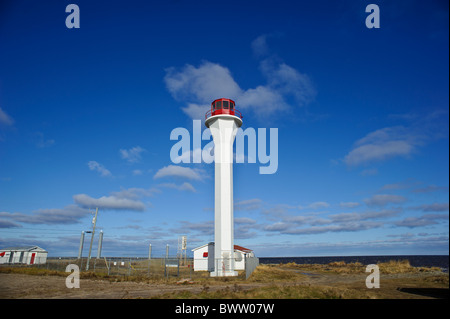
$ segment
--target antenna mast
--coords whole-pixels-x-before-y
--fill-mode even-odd
[[[97,206],[95,213],[95,215],[92,221],[93,226],[93,230],[92,231],[90,245],[88,257],[86,268],[86,270],[89,270],[89,264],[91,257],[91,253],[93,242],[94,237],[95,233],[96,224],[98,212],[98,208]]]

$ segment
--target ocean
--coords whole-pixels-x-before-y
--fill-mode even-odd
[[[418,267],[440,267],[444,272],[448,272],[449,266],[449,255],[391,255],[389,256],[332,256],[310,257],[259,257],[259,262],[262,264],[273,264],[294,262],[298,264],[326,264],[337,261],[343,261],[347,263],[358,262],[362,263],[363,265],[374,264],[378,262],[386,262],[392,260],[409,260],[411,266]]]

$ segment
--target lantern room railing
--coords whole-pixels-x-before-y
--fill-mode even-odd
[[[232,108],[234,109],[223,109],[209,110],[205,115],[205,120],[212,116],[218,115],[225,114],[236,116],[242,119],[243,117],[240,111],[239,110]]]

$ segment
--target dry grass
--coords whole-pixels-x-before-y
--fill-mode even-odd
[[[411,266],[409,260],[393,260],[383,263],[378,263],[379,268],[381,273],[386,274],[409,273],[425,272],[429,272],[440,271],[440,268],[436,267],[415,267]]]
[[[105,272],[99,271],[82,271],[80,273],[80,279],[103,280],[114,282],[139,282],[151,284],[179,284],[180,280],[184,284],[190,284],[187,282],[192,282],[189,272],[180,271],[180,276],[173,276],[165,277],[161,275],[164,271],[149,275],[146,271],[133,271],[127,276],[128,271],[124,271],[123,274],[117,274],[109,275]],[[67,277],[69,273],[61,270],[54,270],[30,266],[15,267],[5,266],[0,266],[0,273],[6,273],[21,274],[37,276],[56,276]],[[245,281],[245,273],[242,271],[238,271],[239,275],[236,277],[210,277],[208,272],[195,272],[195,276],[194,280],[196,284],[203,284],[214,285],[227,283],[240,282]]]
[[[294,263],[280,264],[262,264],[258,266],[249,279],[245,281],[245,274],[241,271],[237,277],[210,277],[208,272],[189,272],[185,269],[180,272],[180,276],[165,278],[160,276],[150,277],[146,271],[132,271],[130,276],[126,275],[108,275],[100,272],[84,271],[80,273],[80,279],[105,280],[112,282],[125,281],[139,282],[151,284],[163,284],[181,287],[195,285],[197,290],[188,289],[159,295],[157,298],[179,298],[184,299],[207,298],[225,299],[229,298],[238,299],[287,299],[291,298],[300,299],[317,298],[336,299],[343,298],[347,299],[362,298],[405,298],[406,294],[398,291],[398,287],[448,288],[449,283],[448,274],[439,273],[439,268],[412,267],[408,260],[394,260],[378,264],[381,276],[381,289],[367,289],[365,285],[366,266],[358,262],[352,263],[338,261],[327,264],[298,264]],[[0,273],[15,273],[39,276],[61,276],[66,277],[68,272],[34,267],[11,267],[1,266]],[[133,267],[137,269],[140,264],[132,263]]]
[[[279,285],[275,284],[273,285],[261,287],[248,290],[242,290],[236,285],[233,287],[210,292],[208,289],[204,289],[201,293],[196,294],[189,291],[176,292],[160,295],[154,298],[157,299],[342,299],[371,298],[370,294],[363,294],[360,292],[353,289],[325,286],[318,286],[314,287],[305,285]]]
[[[300,272],[313,272],[318,274],[327,273],[354,274],[360,273],[364,273],[366,266],[358,262],[351,263],[347,263],[343,261],[338,261],[325,264],[297,264],[293,262],[285,264],[278,264],[277,267],[283,268],[287,268],[292,270],[296,270]]]
[[[282,282],[302,279],[306,275],[303,275],[299,272],[287,265],[285,267],[281,267],[278,265],[272,265],[260,264],[255,270],[247,281],[248,282],[265,282],[263,283],[272,282]]]
[[[64,271],[55,270],[51,270],[43,268],[33,267],[0,267],[0,273],[8,273],[21,274],[39,276],[56,276],[67,277],[68,273]],[[111,279],[117,276],[108,276],[101,273],[95,273],[91,271],[80,272],[80,279]]]
[[[320,273],[327,273],[352,274],[364,274],[366,270],[366,266],[359,262],[347,263],[344,261],[338,261],[325,264],[297,264],[292,262],[290,263],[276,265],[279,267],[284,267],[306,271],[310,271]],[[387,262],[381,262],[377,263],[381,274],[387,274],[414,273],[421,272],[433,272],[440,271],[440,268],[436,267],[413,267],[408,260],[392,260]]]
[[[359,262],[349,263],[338,261],[327,264],[298,264],[294,263],[280,264],[263,264],[258,266],[246,283],[256,283],[262,286],[251,289],[245,289],[236,284],[232,287],[218,290],[210,289],[208,280],[204,282],[204,287],[202,293],[195,293],[191,291],[174,292],[160,295],[156,298],[189,299],[314,299],[347,299],[398,298],[414,298],[415,296],[399,292],[398,287],[448,287],[449,280],[448,274],[440,273],[440,269],[435,267],[428,268],[424,267],[412,267],[408,260],[395,260],[378,264],[381,275],[388,274],[395,277],[382,278],[382,289],[369,289],[365,286],[366,266]],[[326,277],[331,279],[331,282],[311,284],[310,276]],[[417,277],[421,272],[424,276]],[[348,282],[342,280],[347,277]]]
[[[50,275],[57,276],[63,276],[63,275],[62,271],[50,270],[41,268],[33,267],[13,267],[4,266],[0,267],[0,273],[6,273],[23,274],[39,276],[46,276]],[[64,273],[65,275],[64,276],[67,276],[67,273]]]
[[[365,274],[366,266],[358,262],[351,263],[347,263],[343,261],[338,261],[326,264],[297,264],[293,262],[282,264],[260,264],[246,282],[262,282],[266,283],[277,282],[283,282],[304,279],[306,272],[313,272],[319,274],[333,273],[344,274]],[[170,276],[167,278],[161,276],[160,273],[164,273],[163,266],[158,271],[154,271],[154,265],[150,274],[137,262],[133,262],[132,266],[142,271],[135,270],[131,271],[129,276],[127,271],[122,274],[114,274],[110,275],[101,271],[80,271],[80,278],[85,279],[102,279],[112,281],[124,281],[170,283],[175,283],[181,279],[185,278],[189,278],[199,283],[206,283],[211,284],[228,282],[231,283],[244,281],[245,272],[239,271],[238,277],[210,277],[208,272],[194,272],[186,268],[180,267],[180,273],[178,277]],[[384,263],[378,263],[380,273],[385,274],[418,273],[416,272],[435,272],[441,270],[437,267],[413,267],[408,260],[392,260]],[[17,267],[1,266],[0,272],[5,273],[15,273],[44,276],[53,275],[67,277],[66,271],[48,269],[36,267]],[[155,273],[160,275],[151,275]]]

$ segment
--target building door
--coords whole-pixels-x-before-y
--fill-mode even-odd
[[[12,252],[11,250],[8,263],[12,263],[14,254],[13,250]]]
[[[34,264],[35,256],[37,254],[33,253],[32,252],[30,263],[30,265],[33,265]]]

